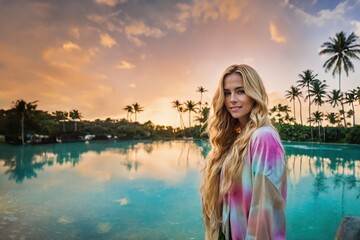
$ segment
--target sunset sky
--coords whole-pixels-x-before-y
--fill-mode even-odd
[[[322,66],[327,58],[318,56],[320,46],[337,32],[344,31],[348,35],[353,32],[360,36],[360,0],[186,0],[61,0],[0,0],[0,108],[9,109],[18,98],[29,102],[38,100],[38,108],[50,112],[57,110],[66,111],[78,109],[85,119],[126,118],[126,112],[121,108],[137,102],[146,109],[137,117],[140,122],[150,120],[157,124],[179,126],[177,112],[171,106],[172,101],[200,100],[200,94],[195,91],[199,85],[208,90],[202,98],[209,103],[220,76],[226,67],[235,63],[246,63],[256,68],[263,79],[270,97],[270,107],[278,103],[293,105],[284,99],[285,91],[299,79],[297,75],[308,68],[319,74],[319,79],[326,80],[330,90],[338,88],[338,76],[334,79],[330,73],[325,73]],[[343,76],[342,89],[347,90],[360,86],[360,60],[353,61],[356,73],[350,72],[349,77]]]

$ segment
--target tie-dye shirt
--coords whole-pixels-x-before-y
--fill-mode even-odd
[[[240,240],[256,239],[261,240],[269,239],[278,240],[286,238],[285,205],[287,192],[286,167],[284,152],[281,142],[277,133],[271,126],[265,126],[256,130],[251,137],[247,148],[247,152],[239,181],[234,184],[230,192],[224,196],[223,203],[223,224],[221,229],[225,236],[225,239]]]

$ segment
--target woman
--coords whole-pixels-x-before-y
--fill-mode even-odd
[[[212,149],[207,157],[201,189],[203,208],[203,214],[206,231],[206,239],[256,239],[260,240],[267,239],[286,239],[285,206],[287,188],[286,175],[286,166],[283,148],[277,132],[272,126],[268,116],[268,110],[267,106],[268,98],[262,80],[254,69],[246,65],[232,65],[226,69],[222,76],[212,101],[213,114],[209,120],[208,131]]]

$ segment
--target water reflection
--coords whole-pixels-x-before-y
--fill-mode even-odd
[[[90,144],[82,143],[47,145],[37,146],[20,146],[0,145],[0,162],[3,162],[4,173],[9,176],[9,180],[14,180],[18,183],[22,183],[24,180],[35,178],[45,166],[51,167],[59,165],[69,165],[77,172],[85,177],[91,177],[101,180],[108,180],[114,178],[124,178],[133,179],[141,177],[145,177],[172,182],[176,181],[180,178],[185,176],[187,171],[198,168],[204,157],[207,144],[199,141],[190,142],[188,141],[148,141],[144,142],[126,141],[123,142],[91,143]]]
[[[296,187],[302,178],[310,177],[313,178],[313,189],[312,193],[315,198],[322,193],[326,193],[330,190],[335,190],[342,187],[343,193],[347,185],[347,189],[358,188],[358,192],[360,193],[359,179],[360,179],[360,147],[357,145],[337,145],[315,144],[307,144],[285,143],[285,147],[287,156],[289,176],[291,181],[292,187]],[[359,194],[357,194],[357,198],[359,198]]]
[[[3,163],[3,170],[10,180],[20,183],[27,179],[36,178],[40,171],[44,171],[44,166],[51,166],[67,164],[71,166],[77,171],[85,176],[106,179],[117,177],[135,178],[140,177],[148,177],[170,181],[185,175],[188,170],[200,168],[206,155],[210,149],[208,142],[204,141],[196,141],[192,142],[184,141],[125,141],[121,142],[57,144],[53,145],[23,146],[0,145],[0,159]],[[360,147],[355,145],[335,145],[292,143],[285,143],[289,176],[293,185],[296,186],[302,178],[310,176],[314,179],[314,196],[327,191],[332,184],[335,189],[345,184],[349,189],[356,187],[360,177]],[[333,183],[325,180],[329,178],[333,178]]]
[[[0,145],[0,212],[5,213],[6,231],[0,223],[0,237],[8,238],[14,231],[23,232],[32,229],[40,229],[28,234],[30,239],[65,239],[76,239],[80,235],[87,239],[119,239],[130,234],[136,239],[201,239],[203,235],[199,190],[200,174],[209,146],[207,141],[121,141],[113,142],[79,143],[46,145],[22,146]],[[293,143],[284,143],[287,156],[288,180],[287,218],[289,222],[288,239],[298,239],[299,232],[304,239],[332,239],[342,216],[348,214],[360,216],[359,200],[360,196],[360,146]],[[59,237],[53,238],[53,233],[58,233]]]

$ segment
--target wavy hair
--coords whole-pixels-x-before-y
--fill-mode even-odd
[[[251,136],[256,129],[265,125],[272,126],[268,116],[268,98],[262,80],[256,71],[252,67],[242,64],[229,66],[224,72],[221,77],[213,98],[211,106],[214,114],[209,118],[207,129],[211,146],[211,150],[206,159],[202,184],[200,191],[202,198],[202,208],[206,231],[206,236],[212,236],[221,225],[221,205],[224,195],[230,191],[233,182],[239,179],[240,173],[244,158],[247,153],[247,146]],[[242,78],[245,93],[255,101],[254,105],[250,113],[249,120],[243,129],[240,128],[240,123],[238,119],[232,117],[224,105],[224,81],[227,76],[234,73],[239,74]],[[223,176],[220,183],[220,174],[222,170]]]

